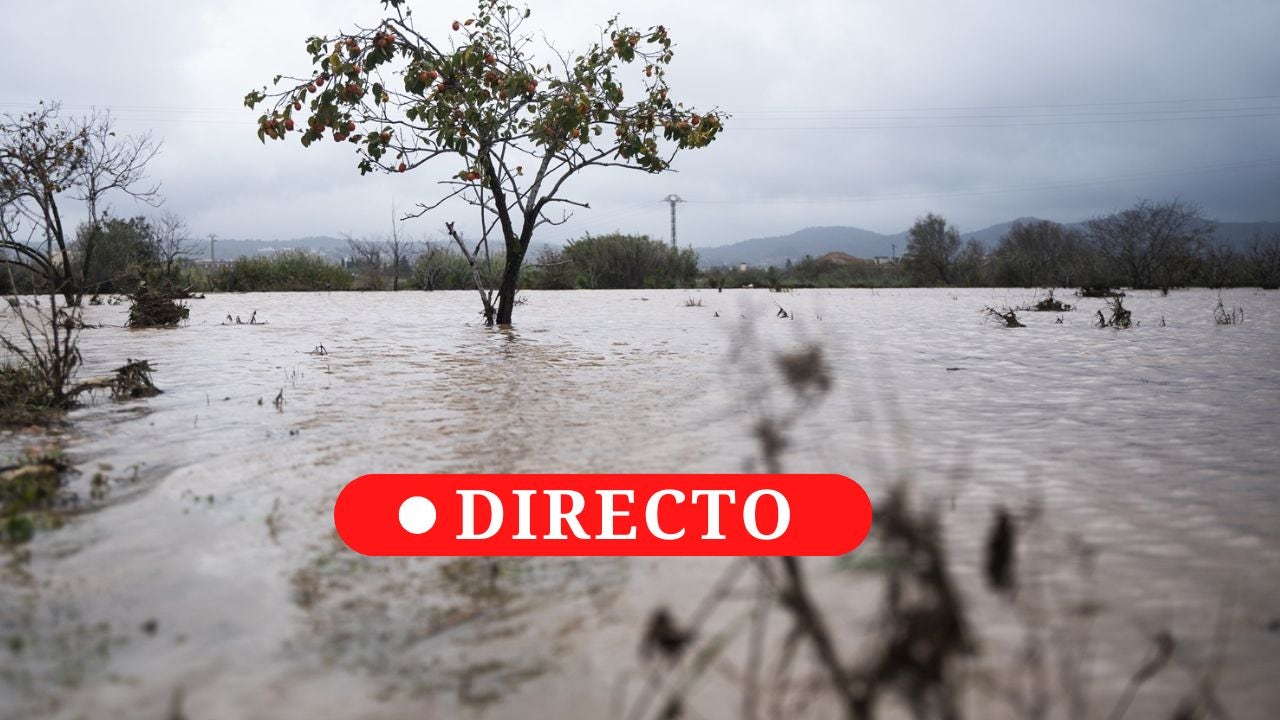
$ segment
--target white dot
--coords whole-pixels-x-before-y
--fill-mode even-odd
[[[400,507],[398,516],[400,524],[404,530],[413,535],[421,535],[431,530],[436,521],[437,515],[435,507],[427,498],[414,496],[404,501]]]

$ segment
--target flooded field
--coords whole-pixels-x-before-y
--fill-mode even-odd
[[[474,293],[282,294],[219,295],[191,302],[190,324],[175,330],[125,331],[126,306],[89,307],[82,342],[86,375],[101,374],[131,358],[149,359],[163,396],[125,404],[100,399],[74,412],[62,441],[81,473],[70,481],[82,502],[61,529],[43,531],[0,573],[0,718],[466,718],[653,717],[661,703],[645,701],[656,668],[638,652],[646,620],[657,606],[689,618],[734,560],[542,560],[368,559],[351,554],[335,538],[330,511],[337,493],[350,479],[371,472],[720,472],[753,469],[755,422],[787,403],[772,361],[776,353],[820,344],[835,382],[830,394],[798,422],[782,460],[787,471],[839,472],[858,479],[876,501],[905,479],[921,507],[937,508],[981,648],[973,677],[1011,678],[1024,663],[1020,625],[983,589],[980,557],[993,507],[1002,504],[1040,526],[1021,562],[1049,588],[1047,606],[1095,609],[1044,620],[1051,648],[1088,632],[1080,717],[1106,717],[1161,631],[1178,638],[1170,667],[1143,686],[1128,717],[1167,717],[1221,656],[1215,695],[1231,718],[1273,718],[1280,699],[1280,345],[1280,292],[1225,291],[1223,301],[1246,312],[1242,326],[1214,325],[1215,291],[1136,292],[1125,300],[1139,326],[1122,332],[1091,326],[1102,300],[1084,300],[1073,313],[1020,313],[1025,329],[998,328],[981,310],[1035,302],[1030,290],[811,290],[784,294],[738,290],[527,293],[511,331],[484,329]],[[850,558],[805,561],[834,633],[852,650],[881,599],[881,583],[857,562],[870,544]],[[741,717],[740,674],[748,641],[734,623],[754,606],[748,597],[729,601],[712,625],[727,645],[686,699],[687,717]],[[783,716],[839,717],[835,701],[819,693],[813,703]],[[0,451],[9,456],[46,438],[28,432],[0,435]],[[987,692],[967,706],[974,717],[1009,716]],[[779,615],[769,637],[787,630]]]

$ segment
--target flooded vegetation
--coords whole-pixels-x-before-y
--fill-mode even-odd
[[[0,716],[9,717],[255,717],[265,708],[288,708],[287,717],[321,716],[338,705],[355,717],[813,717],[1175,717],[1265,718],[1278,701],[1274,684],[1280,562],[1274,409],[1279,399],[1280,295],[1251,290],[1131,291],[1122,301],[1133,322],[1125,332],[1095,327],[1096,314],[1114,318],[1115,299],[1079,298],[1078,312],[1023,314],[1018,332],[1003,332],[981,310],[1030,306],[1044,297],[1033,290],[794,290],[782,310],[765,290],[527,292],[515,329],[486,329],[473,293],[328,293],[217,295],[189,303],[190,317],[175,329],[127,329],[128,305],[89,305],[79,343],[83,377],[120,377],[121,358],[148,358],[128,374],[166,392],[137,400],[87,393],[59,426],[4,431],[4,582],[0,584]],[[876,503],[871,540],[849,556],[835,559],[364,559],[345,548],[333,532],[332,502],[344,484],[365,472],[719,472],[738,469],[844,473],[860,481]],[[1214,306],[1247,312],[1246,325],[1216,324]]]

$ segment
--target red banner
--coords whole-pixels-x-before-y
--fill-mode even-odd
[[[350,549],[368,556],[834,556],[849,553],[863,541],[871,528],[872,510],[868,496],[856,482],[841,475],[722,475],[366,475],[351,482],[340,494],[333,514],[337,531]]]

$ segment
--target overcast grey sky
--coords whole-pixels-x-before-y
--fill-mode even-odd
[[[1125,206],[1140,198],[1184,198],[1220,220],[1280,220],[1280,3],[1274,0],[940,1],[897,0],[692,2],[672,0],[532,0],[532,24],[563,50],[583,47],[613,12],[634,26],[667,25],[678,46],[670,78],[674,96],[696,106],[718,105],[733,116],[713,147],[680,156],[675,173],[658,176],[601,169],[579,178],[569,194],[593,205],[564,227],[547,229],[538,239],[548,242],[613,229],[668,237],[667,193],[678,193],[690,202],[680,208],[680,244],[716,245],[818,225],[852,225],[883,232],[899,232],[927,210],[941,213],[966,232],[1026,214],[1070,222]],[[0,90],[0,112],[19,113],[41,100],[61,100],[68,111],[110,107],[126,133],[152,131],[165,145],[150,174],[163,185],[167,209],[182,214],[200,237],[284,239],[312,235],[375,235],[388,231],[393,203],[402,209],[436,196],[435,181],[458,170],[447,163],[392,177],[359,177],[352,148],[329,143],[305,152],[294,140],[261,146],[255,137],[255,113],[242,107],[243,95],[277,74],[306,71],[305,37],[376,20],[382,5],[376,0],[110,0],[5,0],[0,45],[6,71]],[[420,28],[440,28],[474,9],[473,1],[411,2]],[[419,238],[439,233],[445,219],[467,220],[466,209],[447,207],[407,226]]]

